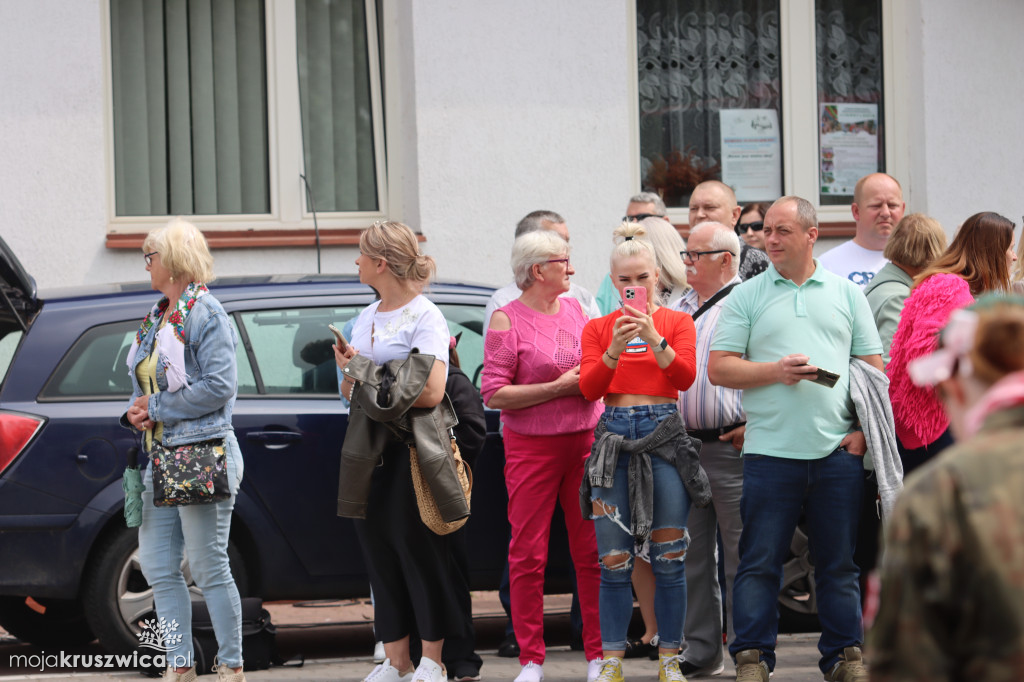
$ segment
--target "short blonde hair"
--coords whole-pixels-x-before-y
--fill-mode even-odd
[[[567,256],[569,252],[569,244],[557,233],[550,230],[540,230],[523,234],[517,238],[514,243],[510,262],[514,275],[515,282],[519,289],[524,291],[535,283],[536,279],[533,273],[533,266],[544,263],[549,259]]]
[[[884,257],[894,263],[916,269],[924,268],[936,259],[945,251],[947,244],[947,237],[941,225],[934,219],[922,213],[913,213],[904,216],[893,229],[883,252]]]
[[[204,235],[194,224],[179,217],[170,220],[167,224],[150,231],[144,240],[142,249],[144,253],[155,252],[159,254],[161,264],[174,278],[184,282],[206,283],[213,281],[213,258]]]
[[[661,273],[654,247],[650,242],[643,223],[637,222],[623,222],[615,229],[613,237],[617,245],[613,248],[610,260],[610,266],[613,271],[617,260],[638,257],[645,259],[654,267],[659,279],[659,287],[655,288],[652,302],[662,303],[660,292],[660,281]]]
[[[416,235],[409,227],[402,223],[394,221],[377,221],[360,235],[359,246],[361,253],[374,260],[384,260],[390,272],[399,280],[407,280],[422,284],[427,283],[436,271],[436,262],[431,256],[420,253]]]

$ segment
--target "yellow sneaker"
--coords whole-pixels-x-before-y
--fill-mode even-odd
[[[659,682],[686,682],[686,680],[679,666],[683,663],[682,655],[659,654]]]
[[[618,657],[605,657],[602,662],[600,672],[594,682],[624,682],[622,667],[622,660]]]

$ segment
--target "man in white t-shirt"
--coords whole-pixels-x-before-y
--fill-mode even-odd
[[[545,210],[538,210],[530,213],[518,222],[515,233],[516,239],[523,234],[543,229],[555,231],[568,242],[569,238],[569,231],[564,219],[557,213]],[[515,283],[515,281],[495,291],[486,306],[483,330],[485,335],[488,328],[490,319],[494,311],[519,297],[522,292]],[[570,288],[563,296],[572,297],[579,301],[584,313],[593,318],[600,317],[600,312],[594,297],[589,291],[573,282],[570,282]]]
[[[883,254],[886,243],[893,229],[903,216],[905,209],[901,186],[897,180],[884,173],[873,173],[861,178],[856,185],[851,209],[856,225],[856,237],[830,250],[819,258],[819,262],[828,270],[852,281],[863,288],[888,261]]]

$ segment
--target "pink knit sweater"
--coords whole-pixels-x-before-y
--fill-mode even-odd
[[[932,443],[949,427],[949,421],[933,387],[917,387],[910,379],[907,368],[911,361],[935,350],[938,344],[938,335],[947,323],[952,311],[974,303],[967,281],[958,275],[942,273],[930,276],[913,289],[904,306],[897,329],[893,337],[890,353],[891,359],[885,370],[890,380],[889,392],[895,421],[896,434],[905,448],[916,449]]]
[[[502,387],[512,384],[521,385],[553,381],[565,372],[580,364],[582,331],[588,320],[576,299],[560,298],[560,311],[552,316],[531,309],[517,299],[499,309],[508,315],[511,321],[510,330],[487,330],[481,392],[486,402]],[[522,435],[540,435],[561,434],[592,430],[600,417],[601,405],[587,401],[582,395],[558,397],[531,407],[501,410],[501,419],[506,427]]]

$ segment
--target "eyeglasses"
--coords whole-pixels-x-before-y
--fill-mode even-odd
[[[736,231],[738,235],[741,235],[749,229],[758,232],[763,230],[763,221],[755,221],[750,223],[742,224],[738,224],[736,227]]]
[[[147,253],[144,254],[144,258],[147,266],[152,266],[152,257],[158,254],[157,250],[153,252]]]
[[[568,267],[570,263],[570,259],[567,257],[563,258],[555,259],[550,259],[545,262],[549,263],[564,263]]]
[[[706,255],[710,255],[722,253],[729,253],[735,257],[735,254],[728,250],[709,250],[707,251],[680,251],[680,256],[685,259],[689,259],[693,262],[699,261],[700,257]]]
[[[622,219],[623,222],[638,222],[644,220],[644,219],[654,217],[663,218],[665,217],[657,214],[643,213],[630,216],[624,216]]]

